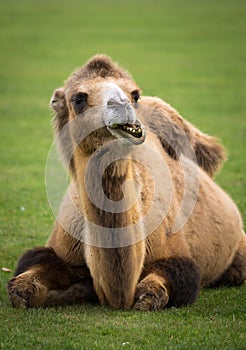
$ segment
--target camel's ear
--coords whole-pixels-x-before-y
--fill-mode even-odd
[[[54,92],[50,101],[50,106],[55,112],[53,121],[55,129],[57,135],[56,140],[58,150],[60,154],[62,160],[66,167],[69,167],[71,173],[75,175],[75,171],[73,153],[73,148],[68,127],[64,128],[64,126],[68,123],[69,119],[69,113],[66,102],[64,90],[63,88],[57,88]]]
[[[54,124],[56,131],[57,131],[61,130],[68,121],[69,119],[69,115],[65,97],[64,89],[63,88],[59,88],[54,91],[50,101],[50,106],[55,112],[54,120]]]

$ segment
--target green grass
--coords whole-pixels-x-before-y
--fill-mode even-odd
[[[60,86],[74,68],[81,65],[92,55],[97,52],[107,53],[129,70],[145,93],[162,97],[180,111],[183,116],[207,133],[216,135],[228,149],[229,159],[216,179],[234,199],[240,208],[243,218],[246,219],[245,147],[246,143],[245,95],[246,91],[246,28],[245,24],[246,4],[244,0],[205,1],[193,0],[114,1],[44,0],[0,1],[0,124],[0,165],[0,265],[14,269],[17,259],[25,249],[45,243],[53,224],[53,218],[47,202],[44,180],[45,163],[52,141],[51,114],[48,108],[49,99],[54,89]],[[90,305],[42,310],[17,310],[11,308],[7,299],[5,286],[11,274],[0,271],[0,348],[5,349],[233,349],[246,349],[246,287],[203,291],[197,303],[188,308],[166,310],[154,313],[120,312],[103,307]]]
[[[46,310],[15,310],[5,309],[5,316],[7,320],[2,327],[4,331],[1,340],[7,349],[16,349],[18,345],[25,349],[106,349],[187,349],[191,350],[204,349],[245,349],[244,321],[245,317],[239,303],[231,302],[232,298],[243,298],[244,290],[231,290],[229,294],[226,289],[212,292],[208,291],[203,292],[199,302],[191,307],[179,309],[172,309],[154,313],[113,311],[104,307],[87,305],[80,307],[70,307]],[[226,310],[224,304],[228,304]]]

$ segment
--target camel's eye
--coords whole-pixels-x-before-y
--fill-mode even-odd
[[[140,94],[138,90],[136,90],[131,93],[131,94],[134,102],[138,102],[138,101],[140,98]]]
[[[76,113],[81,113],[84,109],[86,107],[88,98],[88,94],[86,93],[77,93],[73,95],[71,99],[74,109]]]

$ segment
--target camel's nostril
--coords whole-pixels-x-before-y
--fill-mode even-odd
[[[121,104],[114,99],[110,99],[107,103],[108,106],[120,105],[118,104]]]
[[[108,100],[107,105],[108,106],[114,106],[118,107],[121,106],[125,106],[129,104],[129,101],[126,99],[120,99],[120,98],[118,99],[112,98]]]

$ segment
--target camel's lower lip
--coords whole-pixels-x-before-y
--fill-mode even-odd
[[[143,125],[138,121],[137,121],[133,124],[113,124],[107,127],[110,133],[114,136],[118,138],[121,138],[126,139],[130,142],[137,145],[143,143],[145,139],[145,129]]]

